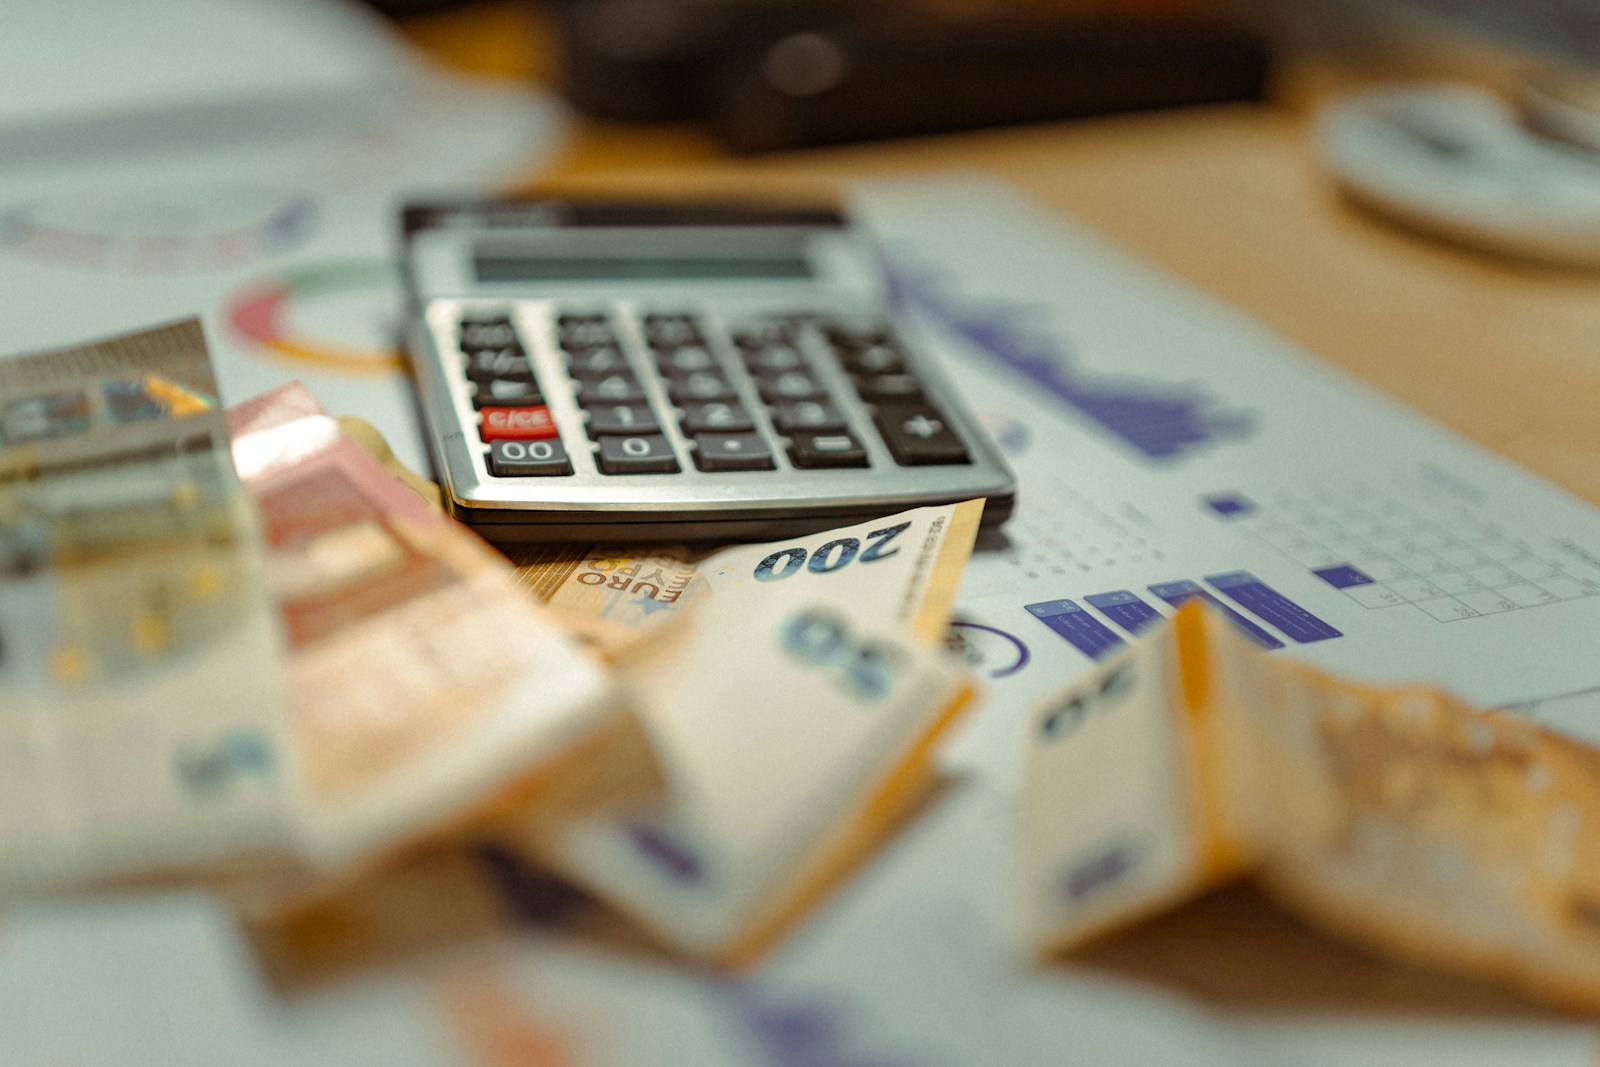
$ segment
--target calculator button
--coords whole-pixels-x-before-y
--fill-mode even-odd
[[[754,422],[749,412],[743,405],[733,401],[712,401],[703,403],[687,403],[683,405],[685,414],[682,423],[684,432],[691,435],[704,432],[715,431],[732,433],[754,430]]]
[[[598,466],[603,474],[670,473],[679,471],[679,465],[665,437],[659,434],[599,437]]]
[[[857,350],[877,345],[889,345],[893,342],[888,332],[880,328],[874,329],[849,329],[836,323],[824,325],[824,333],[835,348]]]
[[[847,429],[848,425],[840,411],[832,404],[825,401],[805,400],[781,403],[774,407],[774,422],[780,432],[787,434],[800,431],[815,433],[840,433]]]
[[[557,437],[558,432],[547,408],[541,405],[517,407],[486,407],[481,410],[480,436],[484,441],[545,439]]]
[[[572,474],[573,468],[563,445],[559,440],[497,440],[492,442],[489,457],[489,470],[492,475],[500,477],[552,476]]]
[[[644,401],[646,396],[642,386],[636,378],[626,373],[614,373],[595,377],[580,377],[578,381],[577,398],[580,404],[586,407],[596,403],[616,402],[621,403],[635,403]]]
[[[870,403],[902,401],[920,401],[923,395],[922,385],[915,376],[901,373],[865,376],[859,376],[852,379],[861,398]]]
[[[898,349],[888,344],[873,344],[860,348],[847,348],[839,351],[841,363],[850,371],[868,375],[903,374],[906,369],[904,358]]]
[[[533,381],[533,371],[525,355],[519,347],[477,349],[466,354],[464,370],[467,377],[474,380],[505,379]]]
[[[825,387],[809,372],[802,370],[793,370],[774,375],[763,375],[758,378],[758,389],[763,399],[770,403],[788,401],[825,398],[827,394]]]
[[[599,403],[589,407],[589,433],[596,437],[609,434],[634,434],[659,432],[660,425],[655,414],[646,403],[623,403],[617,404]]]
[[[703,343],[703,335],[692,317],[684,314],[657,314],[645,315],[643,322],[646,339],[652,347],[665,347]]]
[[[795,329],[791,323],[780,319],[754,323],[739,330],[734,336],[735,343],[741,348],[751,352],[767,346],[783,345],[788,346],[792,344]]]
[[[537,386],[531,378],[525,380],[493,378],[485,380],[468,380],[468,391],[474,407],[481,408],[488,406],[525,406],[541,404],[543,399]]]
[[[849,433],[821,434],[800,433],[791,437],[790,458],[796,467],[807,468],[838,467],[868,467],[867,454],[859,442]]]
[[[718,371],[703,371],[686,375],[670,377],[667,382],[668,394],[675,403],[729,400],[737,395],[730,381]]]
[[[463,350],[515,347],[519,344],[515,330],[509,319],[502,315],[484,318],[467,318],[460,322],[458,333],[458,343]]]
[[[628,370],[628,363],[621,350],[610,345],[565,353],[567,368],[575,377],[599,377]]]
[[[714,370],[717,366],[715,358],[708,349],[701,345],[687,345],[657,351],[656,364],[664,374],[686,374]]]
[[[557,340],[561,347],[569,350],[617,346],[617,338],[609,323],[602,315],[561,315],[557,321]]]
[[[702,470],[709,472],[774,469],[775,463],[771,450],[765,440],[756,433],[702,433],[694,436],[696,465]]]
[[[754,373],[773,375],[791,371],[804,371],[807,366],[805,358],[796,346],[782,342],[762,346],[746,352],[744,361]]]
[[[875,409],[874,418],[895,460],[902,465],[953,464],[971,462],[964,446],[937,410],[925,404],[884,404]]]

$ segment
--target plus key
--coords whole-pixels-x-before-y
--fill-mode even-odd
[[[970,458],[962,442],[938,410],[924,403],[887,403],[877,405],[874,411],[875,422],[897,463],[905,466],[968,463]]]

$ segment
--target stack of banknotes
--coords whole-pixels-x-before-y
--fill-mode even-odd
[[[455,840],[488,841],[523,865],[556,873],[613,904],[661,943],[696,957],[746,959],[804,911],[921,792],[934,742],[972,697],[970,682],[936,647],[978,524],[978,503],[922,510],[778,546],[728,549],[656,577],[659,560],[608,555],[526,574],[447,518],[294,385],[220,412],[198,325],[184,323],[73,350],[0,361],[0,560],[0,699],[11,713],[0,727],[0,884],[15,891],[197,877],[227,893],[254,923],[291,925]],[[555,584],[548,608],[528,588],[534,580]]]
[[[976,696],[969,676],[941,645],[982,504],[925,508],[787,542],[707,551],[572,545],[508,560],[447,519],[419,480],[398,469],[358,425],[333,419],[298,385],[220,411],[199,327],[190,321],[71,350],[0,361],[0,893],[199,880],[234,900],[272,967],[317,968],[319,955],[349,961],[399,943],[493,932],[499,920],[482,887],[485,849],[517,879],[547,879],[608,903],[620,928],[682,956],[732,964],[753,960],[910,813],[934,781],[937,745]],[[1497,980],[1564,1004],[1600,1008],[1600,753],[1516,717],[1468,708],[1432,688],[1365,688],[1264,653],[1196,604],[1032,712],[1018,831],[1020,914],[1039,957],[1050,958],[1234,879],[1248,877],[1305,919],[1384,952]]]
[[[250,860],[262,853],[290,847],[301,801],[279,649],[278,613],[266,590],[266,560],[256,511],[234,472],[226,426],[198,328],[191,324],[62,352],[0,361],[0,707],[0,878],[13,887],[32,888]]]

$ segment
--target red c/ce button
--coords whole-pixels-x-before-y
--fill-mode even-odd
[[[481,409],[480,437],[486,442],[497,440],[532,440],[556,438],[558,432],[546,406],[486,407]]]

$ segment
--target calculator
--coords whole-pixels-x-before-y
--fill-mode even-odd
[[[984,497],[984,523],[1002,523],[1013,507],[1016,481],[1000,455],[891,306],[888,279],[867,232],[836,206],[655,202],[533,197],[516,200],[413,203],[402,213],[408,340],[428,442],[450,512],[492,542],[571,540],[766,540],[858,522],[911,507]]]

